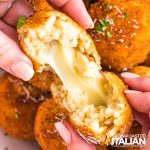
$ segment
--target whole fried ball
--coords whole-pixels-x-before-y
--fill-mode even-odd
[[[149,28],[150,24],[150,1],[146,0],[100,0],[96,3],[91,5],[89,12],[95,24],[95,28],[88,31],[94,41],[101,58],[102,65],[113,70],[118,71],[126,70],[131,67],[140,63],[144,62],[150,50],[150,32]]]
[[[67,114],[68,112],[57,103],[53,100],[49,100],[45,102],[39,107],[36,117],[35,126],[35,133],[36,139],[41,147],[45,150],[66,150],[66,147],[63,141],[56,130],[54,125],[55,123],[65,119],[67,119]]]
[[[0,120],[0,126],[5,132],[14,137],[18,139],[26,140],[30,140],[34,139],[34,122],[36,113],[38,108],[40,104],[48,98],[50,97],[50,93],[48,92],[43,92],[37,88],[34,87],[28,83],[27,83],[8,74],[3,74],[5,75],[0,76]]]

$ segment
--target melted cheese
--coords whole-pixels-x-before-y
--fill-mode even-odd
[[[104,86],[106,85],[106,81],[104,77],[99,73],[100,75],[96,78],[88,78],[83,76],[78,73],[74,67],[74,64],[79,62],[75,62],[74,56],[76,51],[74,48],[66,47],[68,46],[63,47],[62,45],[58,44],[53,44],[50,50],[45,58],[47,58],[47,60],[46,60],[49,64],[52,67],[63,83],[68,92],[71,91],[79,93],[84,93],[87,95],[88,99],[88,104],[93,104],[94,106],[105,105],[105,97],[106,92]]]

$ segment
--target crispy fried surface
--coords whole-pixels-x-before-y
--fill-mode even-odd
[[[28,82],[30,83],[34,86],[42,90],[50,91],[50,87],[51,83],[54,79],[54,75],[55,76],[51,71],[44,71],[41,73],[35,73],[35,74],[31,80]]]
[[[56,129],[55,128],[54,123],[58,122],[62,120],[67,119],[67,111],[63,108],[56,102],[53,100],[49,100],[45,102],[39,107],[36,117],[35,126],[35,135],[37,140],[39,144],[42,148],[44,150],[66,150],[66,147],[58,133]]]
[[[149,68],[150,66],[150,53],[147,57],[147,58],[144,63],[144,65],[148,66]]]
[[[117,0],[119,1],[113,0],[100,0],[96,3],[91,5],[89,12],[95,24],[95,28],[89,31],[90,34],[96,45],[98,51],[101,57],[102,65],[108,68],[110,68],[116,71],[121,71],[125,69],[129,68],[137,64],[144,62],[150,49],[150,32],[149,28],[150,24],[150,2],[147,0]],[[104,22],[100,23],[99,19]]]
[[[48,2],[46,0],[30,0],[28,1],[32,4],[35,11],[43,11],[41,10],[49,11],[54,9],[48,4]]]
[[[130,72],[141,75],[142,76],[146,77],[150,77],[150,67],[144,66],[137,66],[133,67],[130,71]]]
[[[6,132],[10,135],[16,138],[24,140],[30,140],[34,139],[34,121],[37,109],[41,103],[51,96],[50,95],[49,92],[42,92],[38,89],[25,82],[22,81],[8,74],[6,74],[0,77],[0,127]]]

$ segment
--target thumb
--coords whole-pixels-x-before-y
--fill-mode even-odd
[[[34,73],[32,64],[28,57],[22,52],[16,42],[15,42],[2,32],[0,30],[0,68],[1,68],[14,75],[24,80],[28,80],[32,77]]]
[[[96,150],[95,146],[93,145],[88,143],[84,140],[74,131],[73,126],[72,128],[68,122],[64,121],[65,122],[61,122],[55,123],[55,126],[60,135],[63,139],[65,142],[67,146],[67,149],[70,150],[77,150],[81,149],[88,150]]]

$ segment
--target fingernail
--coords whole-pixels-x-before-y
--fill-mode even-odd
[[[34,74],[34,70],[33,69],[30,65],[23,61],[19,61],[15,63],[10,67],[10,69],[13,73],[13,74],[22,79],[26,81],[30,80]]]
[[[90,16],[90,24],[89,29],[93,29],[94,28],[94,24]]]
[[[141,94],[143,92],[132,90],[125,90],[124,93],[127,94]]]
[[[139,78],[140,76],[140,75],[128,72],[123,72],[125,73],[121,73],[121,76],[124,78]]]
[[[69,144],[71,141],[71,134],[67,127],[61,122],[57,122],[56,124],[55,122],[55,126],[58,132],[65,142],[67,144]]]

